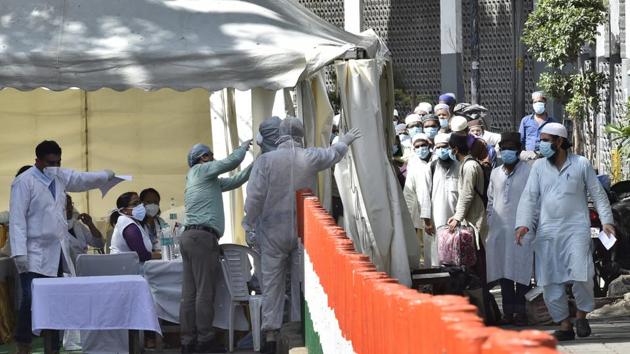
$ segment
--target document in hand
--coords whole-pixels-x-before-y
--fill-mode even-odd
[[[129,175],[121,175],[119,176],[117,175],[99,188],[102,193],[102,197],[105,197],[109,190],[118,184],[123,181],[132,181],[133,177]]]
[[[602,243],[607,250],[610,250],[616,242],[617,240],[615,236],[606,234],[604,231],[601,231],[598,238]]]

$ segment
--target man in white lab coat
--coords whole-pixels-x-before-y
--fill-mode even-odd
[[[432,266],[440,266],[437,251],[437,242],[435,236],[435,229],[443,225],[446,225],[448,220],[455,212],[458,195],[457,183],[458,179],[459,163],[452,155],[448,143],[450,134],[439,133],[434,140],[435,147],[433,153],[437,158],[429,164],[429,168],[425,168],[423,184],[418,189],[426,191],[422,196],[420,203],[420,216],[423,220],[424,226],[424,232],[428,236],[424,238],[425,260],[425,264]]]
[[[506,323],[517,325],[527,325],[525,294],[528,292],[533,270],[533,251],[530,238],[525,240],[522,246],[517,246],[513,239],[513,233],[517,208],[522,194],[528,179],[530,168],[529,163],[518,161],[522,146],[519,132],[507,132],[501,134],[500,146],[504,164],[492,170],[487,194],[488,198],[487,212],[488,218],[489,234],[485,245],[486,249],[487,283],[498,281],[501,288],[503,307],[503,318]]]
[[[15,339],[17,343],[18,353],[30,353],[32,337],[31,328],[31,286],[33,279],[38,278],[59,276],[63,272],[74,273],[66,236],[68,228],[66,217],[66,192],[80,192],[99,187],[115,176],[112,171],[92,172],[77,172],[59,167],[61,163],[61,149],[55,141],[44,141],[36,147],[36,160],[35,165],[17,177],[12,183],[10,203],[10,231],[11,252],[19,272],[22,292]],[[53,337],[53,350],[59,350],[58,331]]]
[[[584,157],[570,153],[567,131],[562,124],[550,122],[544,125],[541,130],[539,151],[546,158],[537,160],[532,167],[528,181],[518,206],[515,226],[517,243],[522,244],[528,232],[534,232],[535,272],[538,285],[543,287],[543,297],[553,320],[560,323],[560,329],[554,333],[558,340],[574,340],[576,332],[579,337],[590,336],[591,330],[586,316],[594,307],[593,281],[594,269],[591,251],[590,222],[587,201],[587,193],[592,198],[603,225],[603,231],[612,237],[615,233],[611,209],[606,193],[597,178],[591,163]],[[575,331],[569,317],[569,309],[565,288],[565,284],[571,284],[577,307]]]

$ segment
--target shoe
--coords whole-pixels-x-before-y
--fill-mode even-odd
[[[520,327],[527,326],[528,324],[528,319],[526,314],[522,313],[517,313],[519,314],[514,315],[513,324]]]
[[[195,353],[225,353],[228,351],[227,350],[223,344],[216,340],[210,340],[212,341],[198,343],[194,350]]]
[[[578,337],[588,337],[591,333],[591,329],[589,323],[587,319],[576,319],[575,324],[576,332]]]
[[[191,354],[195,352],[195,345],[193,344],[182,344],[181,347],[181,354]]]
[[[17,343],[16,346],[16,350],[17,348],[16,354],[31,354],[32,352],[32,345],[29,343]]]
[[[574,340],[575,338],[575,333],[573,329],[569,330],[557,330],[553,332],[553,336],[559,341],[567,341]]]
[[[266,341],[261,349],[260,353],[263,354],[274,354],[276,353],[276,349],[277,343],[276,341]]]

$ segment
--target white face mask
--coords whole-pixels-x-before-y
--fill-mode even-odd
[[[146,213],[149,217],[155,217],[159,212],[159,206],[160,205],[151,203],[152,204],[147,204],[145,205]]]
[[[43,171],[46,176],[52,179],[53,178],[57,176],[59,172],[59,167],[45,167]]]

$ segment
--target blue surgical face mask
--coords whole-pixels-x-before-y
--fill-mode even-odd
[[[516,150],[501,150],[501,157],[504,162],[505,163],[509,165],[514,164],[518,159],[518,155]]]
[[[438,128],[436,127],[428,127],[424,129],[425,135],[426,133],[428,137],[432,139],[436,136],[438,132]]]
[[[414,150],[417,156],[421,159],[426,159],[428,156],[430,152],[429,147],[427,146],[423,146]]]
[[[450,149],[445,147],[441,148],[437,148],[436,151],[437,155],[439,159],[445,161],[449,159],[450,157]]]
[[[447,119],[439,119],[440,127],[444,128],[448,127],[449,123],[449,120]]]
[[[454,154],[452,150],[449,150],[449,157],[454,161],[458,161],[457,158],[456,154]]]
[[[533,108],[535,113],[541,115],[539,114],[543,114],[545,111],[545,103],[543,102],[537,102],[533,103]]]
[[[417,134],[422,133],[422,128],[418,127],[410,127],[412,128],[408,128],[408,133],[411,138]]]
[[[399,150],[399,146],[396,144],[392,146],[392,153],[393,155],[397,154]]]
[[[137,220],[140,221],[144,220],[144,219],[146,215],[146,210],[143,204],[139,204],[132,209],[132,217]]]
[[[548,158],[552,157],[555,153],[556,152],[551,142],[547,141],[541,141],[539,145],[539,150],[542,155],[547,158]]]

